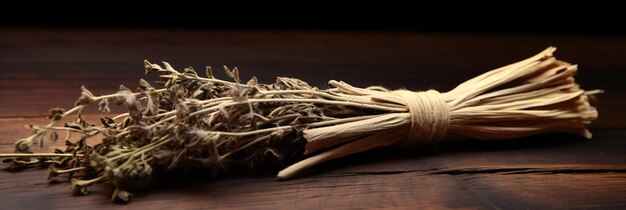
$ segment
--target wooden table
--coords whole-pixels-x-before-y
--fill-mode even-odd
[[[593,141],[567,135],[546,135],[501,142],[472,141],[440,144],[436,147],[412,151],[382,149],[330,162],[310,170],[298,179],[287,181],[276,181],[273,173],[228,177],[212,180],[199,175],[159,181],[152,186],[135,190],[135,200],[126,206],[109,202],[111,188],[96,185],[89,196],[72,196],[68,183],[48,184],[45,169],[31,169],[20,172],[0,171],[0,209],[78,208],[82,209],[129,208],[253,208],[272,209],[277,208],[300,209],[399,208],[410,209],[433,208],[553,209],[570,208],[626,208],[626,84],[626,37],[547,35],[355,33],[256,31],[216,31],[108,29],[25,29],[1,28],[0,33],[0,152],[12,152],[13,142],[29,133],[22,125],[47,122],[44,116],[50,107],[70,107],[79,94],[79,85],[84,84],[97,94],[114,92],[121,83],[134,88],[143,74],[143,59],[169,61],[177,68],[227,65],[240,67],[244,79],[256,74],[262,82],[272,82],[276,75],[302,78],[321,88],[329,79],[340,79],[358,86],[379,85],[395,88],[448,90],[459,83],[483,72],[528,57],[550,45],[559,46],[558,58],[580,64],[579,83],[586,89],[600,88],[607,91],[595,102],[600,112],[600,120],[592,125]],[[89,114],[86,118],[97,119],[98,114]]]

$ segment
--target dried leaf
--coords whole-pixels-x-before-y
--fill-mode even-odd
[[[215,78],[213,74],[212,69],[210,66],[206,66],[205,71],[205,75],[206,73],[207,78],[212,79],[214,79]]]
[[[58,139],[59,135],[58,135],[57,131],[52,131],[51,130],[49,139],[53,141],[59,140]]]
[[[81,95],[77,100],[75,103],[75,106],[86,105],[94,101],[94,97],[95,97],[85,86],[81,86]]]
[[[145,75],[147,75],[155,70],[155,68],[153,68],[153,64],[148,61],[149,60],[144,60],[144,63]]]
[[[227,76],[231,77],[236,83],[240,83],[240,80],[238,68],[236,66],[235,68],[231,70],[226,66],[224,65],[223,67]]]
[[[165,67],[166,70],[172,72],[176,72],[176,70],[167,62],[164,61],[162,62]]]
[[[126,191],[116,188],[112,196],[112,201],[115,202],[119,202],[126,203],[130,201],[133,195],[133,194],[130,193]]]
[[[191,67],[188,67],[183,70],[183,74],[186,75],[193,77],[198,77],[198,76],[197,72],[192,68],[194,67],[189,66]]]
[[[105,99],[101,100],[98,104],[98,111],[101,113],[110,113],[111,111],[109,106],[109,102],[108,99]]]
[[[253,76],[247,83],[248,86],[250,86],[254,87],[258,85],[258,80],[256,76]]]
[[[116,122],[112,119],[108,117],[102,117],[101,120],[102,125],[104,125],[106,127],[111,128],[115,128],[116,126]]]
[[[72,192],[76,195],[86,195],[90,193],[88,191],[85,185],[80,184],[80,180],[74,179],[72,179],[71,182],[71,186]]]
[[[154,89],[146,80],[142,79],[140,79],[138,88],[140,92],[141,91],[153,91]]]

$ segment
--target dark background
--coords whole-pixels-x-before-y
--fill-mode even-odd
[[[626,4],[622,2],[611,2],[597,3],[590,1],[579,3],[541,3],[494,4],[478,3],[454,4],[413,4],[399,3],[377,4],[326,4],[318,3],[296,4],[245,4],[241,3],[219,4],[205,3],[196,1],[187,3],[136,3],[90,4],[84,3],[62,4],[53,3],[39,4],[8,4],[3,2],[0,11],[2,18],[1,25],[12,27],[98,27],[133,28],[137,27],[179,29],[264,29],[356,31],[444,32],[483,33],[547,33],[593,35],[624,35],[626,31]]]

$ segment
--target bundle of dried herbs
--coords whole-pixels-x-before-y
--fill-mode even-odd
[[[325,161],[383,146],[394,145],[405,147],[430,143],[445,139],[480,139],[493,140],[514,138],[548,132],[572,133],[592,138],[585,126],[597,118],[598,112],[588,103],[588,97],[601,91],[583,91],[573,80],[578,66],[554,59],[552,53],[556,50],[552,47],[528,59],[493,70],[465,82],[448,92],[440,93],[434,90],[415,92],[404,90],[393,91],[377,86],[362,88],[354,87],[346,83],[332,80],[328,83],[332,88],[320,90],[299,79],[280,77],[272,84],[260,84],[255,77],[244,83],[239,76],[238,69],[224,68],[231,81],[215,78],[210,67],[206,68],[205,75],[201,76],[191,67],[178,71],[165,61],[162,66],[145,61],[145,73],[157,73],[162,80],[158,88],[141,79],[135,92],[121,85],[117,93],[97,96],[84,87],[74,107],[68,110],[56,108],[49,111],[50,124],[40,126],[30,125],[33,135],[15,142],[15,154],[3,154],[14,168],[49,166],[49,178],[65,174],[70,177],[73,191],[80,194],[87,194],[87,187],[96,183],[106,183],[116,187],[112,200],[128,201],[131,194],[121,189],[129,183],[147,179],[157,173],[192,168],[201,168],[220,172],[235,166],[261,166],[269,164],[300,161],[277,173],[279,178],[288,178],[300,171]],[[128,112],[110,117],[103,117],[99,123],[86,122],[81,116],[81,111],[87,106],[97,103],[100,113],[110,113],[109,103],[125,106]],[[47,147],[50,141],[58,140],[60,131],[67,132],[64,150],[56,150],[52,153],[32,153],[31,146]],[[60,120],[75,114],[77,119],[58,127]],[[88,145],[86,139],[97,137],[102,138],[99,144]]]

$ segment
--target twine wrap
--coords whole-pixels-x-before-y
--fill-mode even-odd
[[[394,94],[403,99],[405,105],[409,111],[410,115],[410,124],[407,136],[405,140],[397,143],[406,146],[414,146],[426,143],[437,141],[445,137],[447,133],[450,122],[450,114],[446,103],[441,93],[435,90],[431,90],[420,92],[414,92],[406,90],[397,90],[390,93]]]

